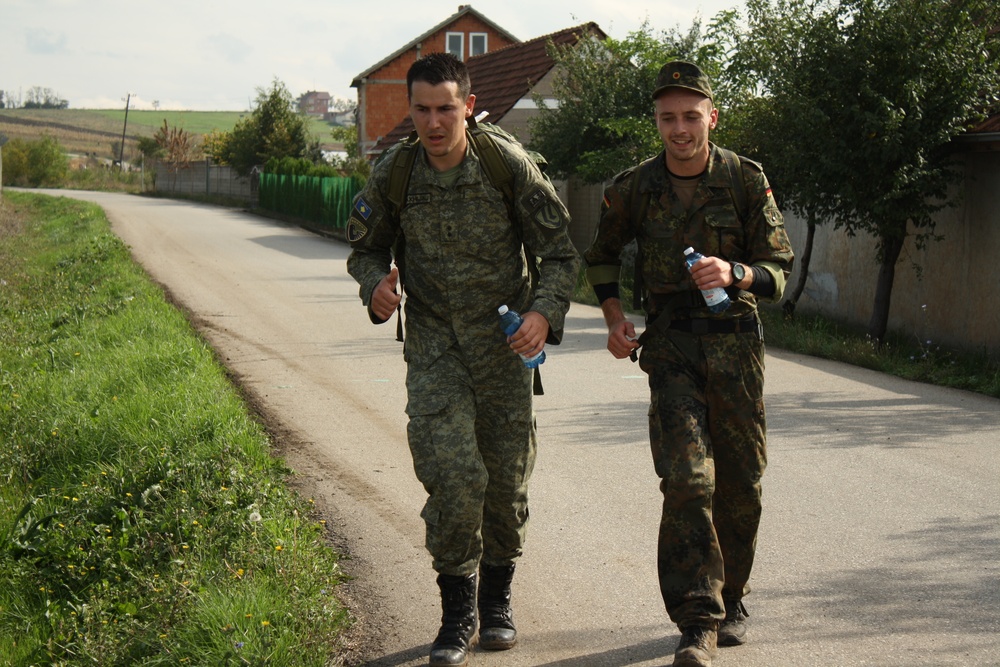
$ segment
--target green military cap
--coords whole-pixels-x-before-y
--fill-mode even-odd
[[[666,64],[661,68],[656,80],[655,86],[652,96],[654,100],[668,88],[683,88],[700,93],[713,100],[713,96],[708,77],[701,71],[699,67],[691,63],[683,61],[673,61]]]

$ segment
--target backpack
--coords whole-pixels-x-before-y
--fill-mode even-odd
[[[729,172],[729,189],[736,211],[741,223],[745,223],[749,217],[749,202],[743,175],[741,158],[734,152],[724,148],[716,146]],[[630,199],[630,221],[633,226],[637,226],[643,218],[647,209],[650,195],[648,192],[638,196],[639,172],[659,160],[659,155],[643,161],[635,170],[635,175],[632,181]],[[641,255],[637,245],[636,256],[634,262],[633,308],[638,310],[643,308],[643,300],[644,284],[641,268]]]

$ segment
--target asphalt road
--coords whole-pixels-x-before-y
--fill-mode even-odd
[[[716,667],[1000,665],[1000,400],[905,381],[831,362],[770,349],[766,365],[770,463],[764,479],[764,512],[750,597],[750,639],[743,647],[719,649]],[[439,621],[439,604],[418,514],[425,494],[414,477],[405,438],[404,365],[393,325],[371,326],[345,267],[346,244],[240,211],[114,194],[57,192],[100,203],[135,257],[189,314],[272,427],[278,448],[298,474],[297,483],[327,513],[334,542],[351,556],[343,566],[356,579],[343,590],[359,619],[350,658],[385,667],[423,665]],[[473,666],[668,666],[678,638],[659,601],[654,562],[659,495],[646,440],[646,380],[634,364],[613,359],[604,349],[605,332],[598,308],[572,305],[564,345],[549,349],[543,375],[547,394],[535,401],[541,444],[531,490],[531,526],[513,589],[520,644],[509,653],[474,652]]]

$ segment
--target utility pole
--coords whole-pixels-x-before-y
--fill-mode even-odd
[[[130,101],[131,93],[127,93],[125,108],[125,116],[120,151],[119,168],[124,171],[124,151],[128,112]]]

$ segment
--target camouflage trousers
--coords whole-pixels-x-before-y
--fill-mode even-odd
[[[766,464],[766,429],[763,397],[764,345],[757,332],[701,335],[672,331],[654,337],[642,349],[640,365],[648,375],[651,396],[649,422],[652,456],[664,499],[658,541],[658,571],[661,594],[670,619],[681,628],[691,625],[715,626],[725,616],[723,600],[739,600],[749,591],[748,582],[754,558],[761,511],[761,480]]]
[[[534,466],[536,451],[536,434],[532,404],[532,373],[506,344],[484,341],[484,348],[467,355],[454,346],[428,365],[407,364],[408,438],[416,475],[429,495],[421,514],[426,526],[426,547],[432,556],[434,569],[441,574],[465,576],[477,571],[481,560],[493,566],[513,563],[522,552],[529,515],[527,485]]]

